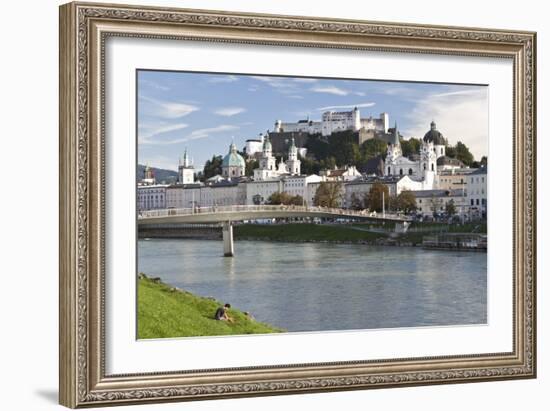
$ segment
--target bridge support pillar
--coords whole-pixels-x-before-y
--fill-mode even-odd
[[[402,222],[396,222],[395,225],[395,232],[398,233],[406,233],[410,225],[410,222],[404,221]]]
[[[224,252],[224,257],[234,257],[233,228],[231,221],[223,222],[222,229],[223,244]]]

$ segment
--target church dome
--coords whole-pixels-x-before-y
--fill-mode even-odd
[[[245,161],[243,157],[237,152],[237,149],[234,143],[231,143],[229,153],[224,157],[222,163],[222,167],[245,167]]]
[[[428,143],[432,142],[435,145],[445,145],[445,140],[442,134],[438,131],[436,127],[436,123],[432,120],[430,130],[426,133],[423,139],[424,142]]]

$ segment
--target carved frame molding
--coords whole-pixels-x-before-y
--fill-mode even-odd
[[[527,32],[340,20],[180,9],[155,8],[85,3],[70,3],[60,7],[60,402],[69,407],[96,406],[157,401],[192,400],[259,395],[465,382],[518,378],[534,378],[536,374],[536,146],[536,34]],[[246,43],[268,45],[341,48],[416,53],[487,56],[514,59],[514,160],[514,352],[480,355],[274,366],[133,375],[104,375],[104,316],[104,84],[105,40],[111,36]]]

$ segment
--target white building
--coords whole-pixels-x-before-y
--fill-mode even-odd
[[[428,190],[414,191],[413,193],[416,199],[417,214],[420,214],[425,217],[433,217],[435,213],[440,214],[444,214],[448,203],[452,202],[455,207],[455,215],[462,218],[469,219],[469,209],[468,200],[463,190],[459,189],[447,190],[436,189],[434,190]]]
[[[277,178],[276,179],[266,180],[249,181],[245,184],[246,198],[246,205],[262,205],[267,203],[270,196],[275,193],[283,191],[283,183],[281,179]]]
[[[178,185],[180,184],[167,187],[166,192],[166,204],[167,208],[187,208],[200,207],[201,189],[201,184]]]
[[[316,175],[311,175],[307,176],[303,175],[295,175],[293,176],[288,176],[283,178],[283,191],[287,193],[292,196],[301,196],[304,200],[304,205],[313,205],[313,203],[310,199],[315,195],[316,189],[318,187],[315,183],[319,183],[323,181],[323,177]],[[313,187],[316,187],[312,194],[311,192]]]
[[[202,207],[229,206],[234,205],[244,205],[246,201],[246,184],[234,181],[225,180],[210,185],[202,186],[200,190],[200,201],[199,206]]]
[[[437,162],[439,158],[445,156],[445,140],[441,133],[437,130],[435,122],[431,121],[430,129],[424,136],[420,149],[420,156],[418,161],[414,161],[404,156],[403,157],[396,124],[395,126],[392,139],[388,146],[386,158],[385,162],[384,175],[388,176],[397,175],[401,176],[406,175],[422,180],[424,190],[432,189],[438,185],[438,171]]]
[[[246,184],[241,182],[226,180],[206,185],[199,184],[181,185],[173,185],[166,188],[166,208],[181,208],[226,206],[246,204]]]
[[[457,189],[461,189],[467,191],[468,176],[477,169],[467,168],[461,168],[459,169],[443,170],[438,172],[438,184],[436,188],[446,190]]]
[[[189,160],[187,148],[184,153],[183,159],[180,158],[178,170],[178,182],[181,184],[194,184],[194,167]]]
[[[312,121],[308,119],[306,120],[300,120],[297,122],[283,122],[280,120],[276,120],[274,127],[274,132],[280,133],[281,132],[302,132],[310,134],[318,134],[322,133],[322,121]]]
[[[370,130],[375,131],[382,133],[388,133],[389,125],[389,114],[384,112],[380,114],[379,118],[374,118],[371,116],[367,118],[361,118],[360,121],[361,129],[368,131]]]
[[[487,212],[487,167],[482,167],[469,174],[468,179],[467,197],[470,208],[470,214],[472,219],[486,218]]]
[[[168,185],[156,184],[150,184],[148,185],[137,185],[137,207],[139,211],[157,209],[166,209],[166,192]]]
[[[347,130],[358,131],[361,127],[360,111],[356,107],[351,111],[339,112],[329,111],[322,113],[322,135],[327,136],[335,132],[343,131]]]
[[[379,118],[361,118],[360,111],[356,106],[353,110],[339,112],[331,111],[327,111],[323,113],[320,121],[313,121],[308,119],[295,122],[284,122],[277,120],[274,127],[274,132],[303,132],[311,134],[320,134],[327,136],[335,132],[350,130],[354,131],[365,130],[372,130],[387,133],[389,125],[389,117],[387,113],[381,113]]]
[[[262,153],[264,140],[264,135],[260,133],[259,138],[257,139],[250,139],[246,140],[244,150],[247,156],[250,157],[254,156],[258,154]]]

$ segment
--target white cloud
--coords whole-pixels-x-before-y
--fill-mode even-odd
[[[432,94],[430,97],[435,98],[447,97],[456,96],[467,96],[474,95],[474,96],[480,93],[479,89],[475,88],[477,89],[463,90],[453,91],[441,93]]]
[[[227,117],[233,116],[242,113],[246,111],[246,109],[241,107],[224,107],[226,108],[221,108],[214,111],[215,114]]]
[[[350,92],[346,90],[333,86],[315,86],[317,87],[312,87],[310,90],[314,92],[321,93],[325,93],[343,96],[348,95]]]
[[[354,92],[352,93],[359,96],[363,96],[362,97],[366,95],[366,93],[364,92]]]
[[[317,79],[307,78],[295,78],[294,81],[300,83],[313,83],[318,81]]]
[[[232,131],[238,130],[240,126],[232,125],[220,125],[215,127],[198,129],[193,131],[185,136],[181,138],[176,139],[168,140],[147,141],[146,143],[150,144],[161,145],[169,145],[182,143],[187,142],[194,140],[206,138],[213,134]]]
[[[365,108],[374,106],[377,103],[371,102],[368,102],[364,103],[354,104],[340,105],[336,105],[317,108],[316,110],[321,111],[333,110],[338,109],[355,108],[353,107],[361,108]]]
[[[143,144],[148,144],[146,143],[154,144],[151,139],[161,134],[174,131],[181,130],[188,127],[188,124],[183,123],[171,124],[167,124],[164,122],[160,122],[156,124],[152,124],[146,123],[139,126],[138,134],[139,142]]]
[[[158,90],[164,91],[168,91],[171,89],[170,88],[164,85],[161,85],[153,81],[145,79],[139,79],[140,86],[141,85],[145,85]]]
[[[289,95],[286,97],[290,98],[297,99],[303,99],[304,97],[300,95]]]
[[[280,78],[267,76],[251,76],[253,79],[267,83],[274,83],[280,80]]]
[[[140,100],[141,99],[152,104],[154,106],[145,114],[157,116],[162,118],[173,119],[186,116],[194,112],[199,110],[199,107],[189,104],[172,102],[168,101],[164,101],[144,96],[140,96]]]
[[[410,125],[405,132],[410,136],[421,138],[429,129],[431,120],[435,121],[438,129],[452,146],[461,141],[469,147],[476,160],[488,153],[488,100],[486,87],[480,86],[473,89],[468,89],[428,95],[421,98],[416,105],[406,116]]]
[[[255,79],[262,82],[278,91],[283,94],[296,94],[300,90],[297,83],[294,79],[283,77],[256,76],[251,76],[251,78]]]
[[[213,77],[208,80],[209,83],[229,83],[234,82],[239,80],[237,76],[233,75],[226,75],[222,76],[219,76]]]

